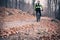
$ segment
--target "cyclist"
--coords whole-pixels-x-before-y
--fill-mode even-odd
[[[41,15],[41,11],[43,11],[42,4],[41,6],[40,1],[38,1],[34,6],[34,8],[36,12],[36,18],[38,23],[40,20]]]

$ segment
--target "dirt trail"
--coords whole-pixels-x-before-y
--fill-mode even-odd
[[[52,40],[52,39],[59,40],[58,38],[57,35],[54,34],[57,34],[56,31],[58,31],[57,29],[58,29],[58,26],[56,25],[55,24],[58,24],[54,22],[51,22],[51,19],[46,17],[41,17],[41,21],[40,22],[36,22],[36,19],[35,18],[34,19],[31,19],[30,20],[29,19],[25,21],[5,22],[5,26],[10,27],[12,30],[11,32],[12,32],[12,34],[9,34],[9,30],[8,32],[7,35],[5,35],[6,36],[6,38],[4,38],[2,40],[8,40],[9,39],[9,40],[13,40],[13,39],[18,40],[19,39],[19,40],[43,40],[44,39],[44,40],[46,39],[46,40]],[[52,35],[54,35],[54,37],[51,37]],[[16,31],[17,33],[16,34],[14,32]],[[16,28],[13,28],[13,27],[16,27]],[[19,26],[19,28],[17,28]],[[16,30],[18,30],[17,32]],[[58,35],[59,36],[59,34]],[[42,37],[40,38],[40,37]],[[51,39],[51,38],[53,38]],[[55,23],[55,24],[54,23]],[[12,27],[12,28],[11,27]],[[7,31],[7,30],[6,31]],[[15,31],[14,31],[15,30]],[[55,37],[55,38],[54,38]]]
[[[6,27],[10,28],[20,26],[28,24],[32,24],[36,22],[36,18],[32,19],[29,19],[25,21],[20,21],[8,22],[4,22],[4,27],[5,27],[8,28]],[[45,17],[41,17],[41,21],[42,19],[46,20],[50,20],[50,19]]]
[[[41,17],[41,19],[40,22],[36,22],[36,18],[33,15],[30,15],[25,12],[14,9],[5,9],[5,12],[4,13],[2,11],[4,10],[1,11],[2,12],[1,17],[3,17],[3,19],[1,21],[4,21],[2,22],[3,25],[1,27],[3,27],[3,29],[0,30],[0,39],[2,37],[3,40],[54,40],[55,39],[55,40],[58,40],[60,36],[60,21],[56,20],[56,19],[48,18],[48,17]],[[5,14],[3,15],[3,14]],[[5,13],[6,12],[6,13]],[[4,16],[5,15],[5,16]],[[57,37],[58,36],[58,37]]]
[[[36,19],[30,19],[26,21],[20,21],[8,22],[4,22],[4,26],[7,27],[11,27],[9,28],[13,27],[22,26],[22,25],[31,24],[37,21],[34,20]]]

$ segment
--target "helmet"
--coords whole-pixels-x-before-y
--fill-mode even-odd
[[[38,0],[37,3],[40,3],[40,1]]]

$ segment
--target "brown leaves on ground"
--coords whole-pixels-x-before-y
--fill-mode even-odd
[[[28,14],[30,13],[24,12],[18,9],[17,11],[17,9],[5,8],[0,8],[0,18],[4,18],[2,19],[7,22],[11,21],[24,20],[29,19],[33,19],[35,17],[31,15]]]
[[[46,35],[46,37],[51,36],[49,37],[56,35],[54,36],[59,35],[60,35],[60,21],[56,20],[58,19],[53,19],[45,17],[40,19],[42,20],[39,22],[35,22],[31,21],[31,24],[26,23],[28,24],[25,25],[19,26],[17,24],[17,27],[9,28],[4,28],[0,29],[0,36],[4,37],[13,35],[14,34],[18,33],[25,34],[22,36],[28,35],[32,37],[38,37],[36,36],[40,37],[41,36],[45,38]],[[7,22],[13,21],[11,22],[16,21],[17,21],[20,20],[18,21],[29,19],[29,20],[32,19],[34,20],[35,19],[34,16],[30,15],[27,13],[20,10],[15,9],[5,8],[5,10],[4,11],[6,16],[4,17],[2,21]],[[0,11],[0,13],[1,13],[1,12]],[[11,14],[10,15],[10,13],[11,13]],[[3,17],[3,16],[2,15],[2,17]],[[32,24],[32,22],[33,22],[33,23]],[[47,40],[48,40],[48,39],[47,38]]]
[[[52,35],[58,35],[60,33],[59,30],[60,32],[60,30],[57,29],[60,29],[60,25],[59,27],[60,23],[59,25],[60,22],[56,23],[51,21],[52,20],[47,20],[43,19],[45,20],[41,19],[41,21],[37,23],[37,22],[32,23],[34,24],[28,24],[21,26],[10,28],[3,28],[5,29],[1,30],[1,34],[0,32],[1,36],[9,36],[15,34],[19,32],[26,35],[27,34],[33,37],[38,36],[39,33],[40,37],[42,34],[43,36],[46,35],[46,36],[49,35],[47,36]],[[57,33],[58,31],[59,33]]]

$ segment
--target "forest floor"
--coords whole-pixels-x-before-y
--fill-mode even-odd
[[[40,22],[36,22],[36,20],[35,16],[29,14],[20,10],[14,9],[6,8],[0,8],[1,9],[0,12],[0,26],[1,24],[0,29],[0,39],[3,40],[60,40],[60,21],[59,20],[47,17],[41,17],[41,18]],[[3,11],[2,9],[3,9],[5,10]],[[2,13],[2,14],[1,15],[1,13]],[[2,37],[2,38],[1,39],[1,37]]]

